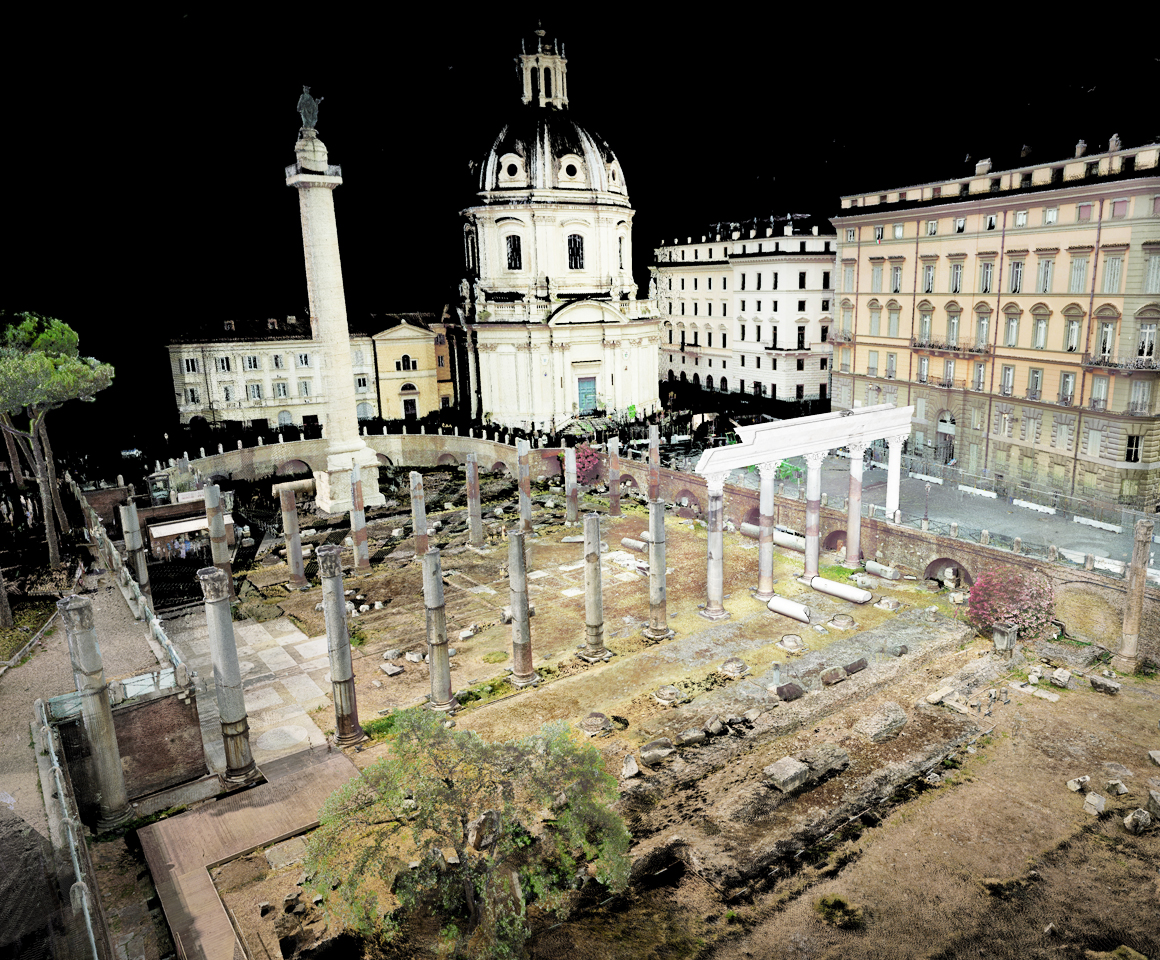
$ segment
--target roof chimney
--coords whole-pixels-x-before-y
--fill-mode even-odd
[[[1081,139],[1077,142],[1075,150],[1075,157],[1078,158],[1084,156],[1087,148],[1086,141]]]
[[[988,159],[981,160],[976,163],[975,170],[976,175],[984,175],[989,173],[992,167],[991,158],[986,158]]]

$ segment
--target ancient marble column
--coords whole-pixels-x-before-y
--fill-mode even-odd
[[[730,616],[723,606],[723,535],[724,531],[723,488],[728,473],[714,473],[706,476],[708,497],[707,524],[707,593],[705,607],[699,611],[701,616],[711,620],[719,620]]]
[[[649,448],[648,497],[650,502],[660,498],[660,471],[659,448],[659,427],[655,424],[649,426]]]
[[[619,438],[614,436],[608,440],[609,466],[608,486],[609,492],[609,516],[616,517],[621,516],[620,499],[620,483]]]
[[[578,511],[578,498],[577,477],[576,456],[574,447],[567,447],[564,452],[565,456],[566,513],[566,523],[577,523],[579,518]]]
[[[132,818],[133,812],[128,802],[123,770],[112,714],[90,599],[74,595],[57,601],[57,606],[65,625],[71,661],[79,697],[85,734],[88,742],[99,807],[98,830],[106,831]]]
[[[510,604],[512,624],[513,671],[509,678],[510,682],[517,687],[538,683],[539,677],[533,667],[526,569],[525,534],[521,529],[509,533],[509,550],[508,565]]]
[[[352,471],[351,478],[351,501],[350,518],[355,570],[360,573],[370,572],[371,567],[369,553],[368,533],[366,523],[362,481],[357,471]]]
[[[600,515],[594,513],[584,516],[585,606],[586,624],[585,645],[580,652],[581,658],[592,662],[608,659],[610,655],[604,644],[604,624],[602,590]]]
[[[665,524],[665,501],[658,499],[650,502],[649,507],[649,599],[650,603],[649,622],[642,632],[646,638],[655,641],[666,639],[674,634],[667,626],[666,551]]]
[[[821,466],[826,457],[826,452],[817,452],[804,454],[807,467],[806,490],[805,568],[803,575],[804,579],[809,580],[818,575],[820,547]]]
[[[412,470],[409,475],[410,479],[410,491],[415,544],[415,555],[420,558],[425,557],[429,548],[429,541],[425,505],[424,491],[422,474]]]
[[[433,548],[423,555],[423,583],[428,644],[428,656],[431,687],[430,708],[440,711],[453,711],[460,706],[452,694],[444,596],[440,552]]]
[[[526,439],[519,439],[516,443],[516,447],[518,459],[518,476],[520,527],[521,531],[529,534],[532,530],[531,483],[530,478],[530,445]]]
[[[852,442],[847,445],[850,456],[849,490],[847,508],[847,528],[846,559],[847,565],[857,565],[861,559],[860,525],[861,521],[862,485],[865,444]]]
[[[225,779],[230,782],[246,782],[260,775],[251,754],[248,723],[230,605],[229,578],[218,567],[206,567],[197,573],[203,591],[217,701],[226,759]]]
[[[766,603],[774,594],[774,575],[773,571],[774,557],[775,507],[775,487],[781,461],[775,460],[760,463],[759,468],[760,479],[759,498],[760,523],[759,532],[759,554],[758,587],[754,597]]]
[[[136,505],[131,499],[127,504],[120,506],[121,520],[130,561],[133,565],[136,573],[138,586],[146,603],[152,610],[152,600],[147,561],[147,553],[144,547]]]
[[[1154,526],[1154,521],[1138,520],[1135,525],[1133,554],[1128,574],[1127,593],[1125,599],[1121,642],[1120,647],[1111,662],[1115,670],[1127,673],[1135,672],[1138,662],[1138,643],[1145,596],[1146,576]]]
[[[296,505],[296,495],[293,489],[280,489],[279,496],[288,563],[290,568],[290,583],[293,588],[300,589],[306,588],[309,584],[305,574],[300,531]]]
[[[359,723],[352,657],[344,592],[340,547],[334,543],[318,547],[317,556],[322,585],[323,605],[336,721],[335,742],[342,748],[365,740],[366,736]]]
[[[480,547],[484,543],[482,522],[479,479],[477,457],[476,453],[468,453],[466,459],[467,494],[468,506],[469,541],[473,546]]]
[[[225,573],[231,600],[235,597],[231,565],[219,488],[216,484],[207,484],[204,489],[206,513],[208,521],[212,561],[214,566]]]
[[[889,448],[888,455],[888,469],[886,503],[885,507],[888,520],[893,521],[895,513],[899,510],[901,459],[903,445],[910,435],[904,434],[887,438]]]

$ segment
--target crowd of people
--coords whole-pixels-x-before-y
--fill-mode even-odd
[[[8,494],[0,495],[0,522],[14,527],[31,529],[42,522],[41,507],[34,497],[20,493]]]

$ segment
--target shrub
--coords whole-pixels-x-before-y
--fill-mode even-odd
[[[1049,639],[1053,637],[1052,621],[1054,597],[1051,582],[1039,574],[1024,574],[1006,571],[988,571],[979,575],[970,590],[968,620],[978,631],[989,633],[996,623],[1012,623],[1017,626],[1020,639],[1027,640]]]
[[[586,485],[593,483],[598,478],[600,466],[599,458],[586,442],[576,447],[577,478],[579,483]]]
[[[814,905],[815,910],[823,921],[840,929],[860,929],[864,924],[864,914],[862,908],[849,905],[845,899],[837,895],[828,895],[820,898]]]

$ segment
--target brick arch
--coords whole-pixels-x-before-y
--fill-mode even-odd
[[[635,489],[639,489],[639,485],[635,477],[630,473],[621,472],[621,487],[623,488],[626,484]]]
[[[746,513],[742,522],[754,525],[760,525],[760,507],[753,507]]]
[[[436,461],[437,465],[450,465],[457,466],[459,462],[456,456],[450,453],[444,453],[439,455]]]
[[[672,499],[674,503],[679,503],[682,498],[687,498],[690,504],[690,508],[695,506],[699,512],[703,512],[704,507],[699,496],[688,488],[681,488]]]
[[[960,561],[950,557],[940,557],[928,564],[924,573],[924,579],[930,579],[941,580],[943,572],[947,566],[953,566],[956,570],[957,579],[961,585],[969,587],[973,584],[974,578],[969,569]]]
[[[382,466],[386,466],[390,467],[394,465],[390,458],[383,454],[379,453],[376,456],[378,463]]]
[[[824,539],[821,547],[826,550],[837,550],[846,545],[847,537],[847,532],[844,528],[831,531]]]
[[[305,472],[312,472],[311,466],[303,460],[295,459],[291,459],[275,466],[275,475],[280,476],[292,475]]]
[[[496,474],[503,474],[510,475],[511,472],[507,465],[501,461],[497,461],[491,468],[491,473]]]

